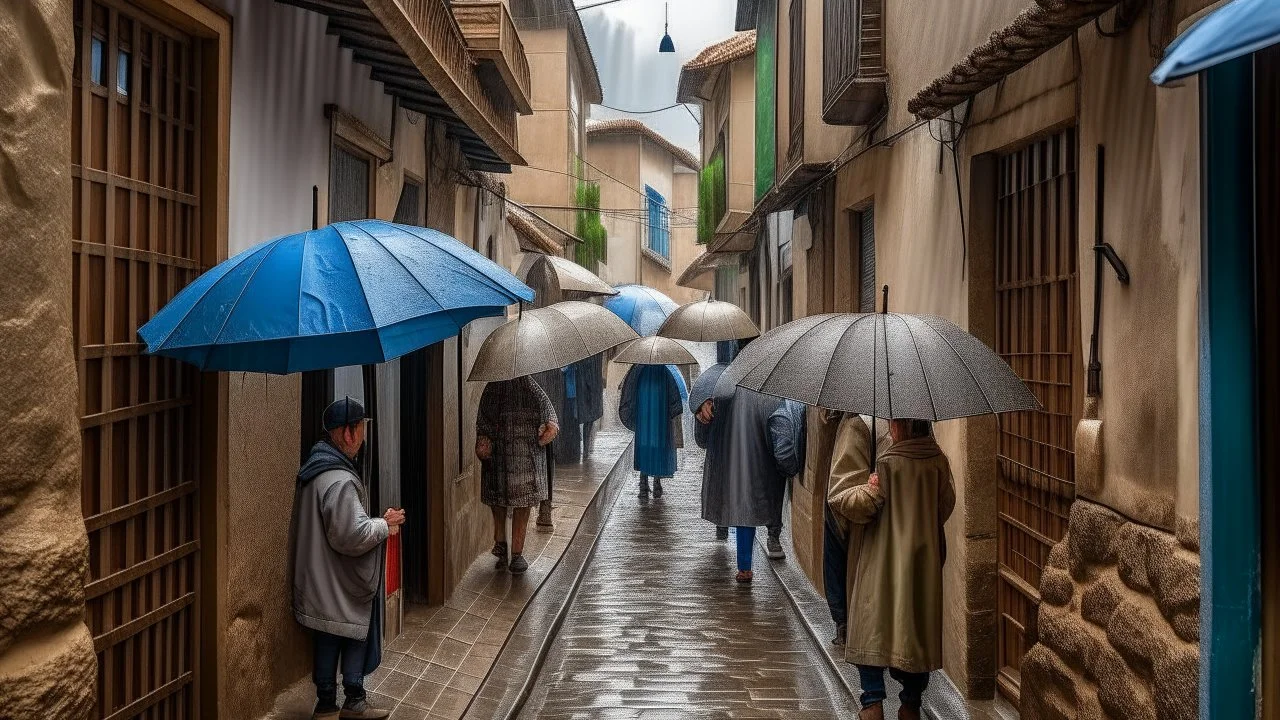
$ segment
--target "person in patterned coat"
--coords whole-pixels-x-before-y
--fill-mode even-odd
[[[481,501],[492,509],[495,544],[491,552],[497,559],[496,569],[508,568],[512,574],[522,574],[529,565],[522,555],[530,509],[548,498],[548,471],[546,447],[559,433],[558,419],[550,398],[531,377],[526,376],[507,381],[489,383],[482,394],[477,419],[476,455],[481,460]],[[505,523],[508,508],[513,510],[512,532],[509,563]]]

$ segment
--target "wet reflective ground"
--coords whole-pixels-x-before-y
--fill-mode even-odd
[[[716,541],[714,527],[699,518],[702,452],[691,446],[681,453],[682,469],[676,478],[666,482],[666,495],[660,499],[638,499],[634,474],[612,512],[578,594],[549,653],[521,718],[829,718],[857,716],[855,707],[804,627],[757,544],[755,581],[748,585],[735,584],[733,540]]]

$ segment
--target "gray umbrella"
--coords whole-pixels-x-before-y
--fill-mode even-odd
[[[574,262],[560,256],[529,254],[523,262],[518,275],[524,282],[535,290],[536,296],[535,303],[537,307],[544,307],[565,300],[580,300],[594,296],[610,296],[618,294],[617,290],[593,273]]]
[[[867,314],[831,314],[806,317],[778,327],[749,344],[725,372],[730,381],[749,389],[823,408],[884,418],[913,418],[937,421],[986,414],[1042,409],[1035,396],[1002,359],[986,345],[947,320],[936,316],[889,313]]]
[[[651,336],[632,341],[623,348],[614,361],[620,363],[652,365],[692,365],[698,362],[688,350],[677,341],[659,336]]]
[[[564,301],[544,308],[522,311],[520,317],[509,321],[492,332],[479,349],[476,360],[468,379],[472,381],[501,381],[563,367],[603,352],[638,336],[628,325],[611,312],[598,305],[579,301]]]
[[[686,304],[673,311],[657,333],[665,337],[696,342],[711,342],[752,338],[759,335],[759,329],[745,312],[733,303],[709,299]]]

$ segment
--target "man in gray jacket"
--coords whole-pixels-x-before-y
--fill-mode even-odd
[[[367,420],[362,404],[348,397],[331,404],[324,412],[323,425],[328,437],[316,443],[297,476],[292,521],[293,604],[296,620],[312,631],[314,642],[313,674],[318,700],[314,715],[317,720],[387,718],[390,712],[369,707],[363,685],[364,677],[376,669],[381,659],[382,584],[385,575],[383,543],[406,521],[403,509],[389,509],[381,519],[368,517],[365,490],[354,460],[365,440]],[[340,709],[337,704],[336,673],[341,664],[345,702]]]

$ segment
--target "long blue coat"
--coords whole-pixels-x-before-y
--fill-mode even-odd
[[[676,449],[671,420],[682,414],[684,393],[675,375],[668,366],[654,365],[635,365],[624,378],[619,409],[619,416],[624,425],[635,433],[634,468],[643,474],[655,477],[672,477],[676,469]]]

